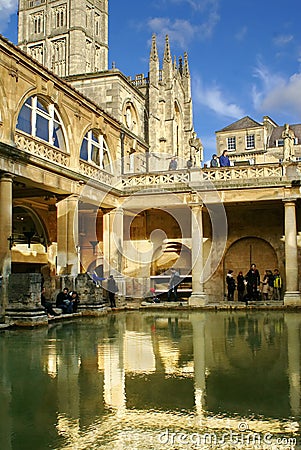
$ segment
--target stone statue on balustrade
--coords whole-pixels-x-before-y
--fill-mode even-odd
[[[203,154],[202,156],[203,146],[201,141],[198,137],[197,139],[197,135],[194,131],[192,137],[192,138],[189,139],[189,144],[192,149],[191,152],[191,157],[193,162],[195,166],[200,167],[200,165],[202,158]]]
[[[294,155],[294,148],[295,136],[294,132],[291,128],[290,130],[289,124],[284,124],[284,129],[282,133],[283,143],[283,160],[284,162],[293,160]]]

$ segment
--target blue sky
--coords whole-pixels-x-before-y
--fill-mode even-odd
[[[110,65],[114,60],[117,68],[126,74],[133,76],[137,73],[147,74],[151,37],[156,32],[161,58],[165,35],[169,35],[172,54],[178,57],[187,51],[192,79],[192,92],[194,104],[194,127],[203,143],[206,161],[215,150],[215,132],[246,115],[260,122],[264,115],[268,115],[280,125],[287,124],[301,123],[301,47],[300,0],[289,0],[285,2],[248,0],[149,0],[144,2],[133,0],[128,2],[113,0],[109,2],[109,31]],[[0,33],[17,44],[17,0],[0,0]]]

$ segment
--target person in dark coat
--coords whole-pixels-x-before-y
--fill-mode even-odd
[[[260,275],[258,269],[256,268],[256,264],[251,264],[251,267],[246,276],[247,285],[247,289],[248,299],[251,300],[258,300],[258,295],[260,284]]]
[[[41,305],[43,306],[47,313],[48,317],[52,318],[52,317],[60,315],[54,311],[52,307],[52,303],[46,300],[45,293],[45,289],[43,286],[41,293]]]
[[[167,300],[170,301],[172,292],[174,293],[175,302],[176,301],[178,300],[177,293],[178,285],[179,285],[181,281],[181,276],[180,278],[179,272],[177,272],[175,268],[171,268],[171,275],[168,286],[169,287],[167,296]]]
[[[225,150],[221,153],[223,154],[219,157],[219,162],[221,167],[226,167],[230,166],[230,160],[228,156],[228,152],[229,151]]]
[[[108,279],[107,285],[107,289],[109,294],[109,299],[111,308],[116,308],[115,294],[118,292],[118,288],[115,280],[113,276],[114,275],[110,275]]]
[[[63,313],[71,313],[73,312],[72,308],[72,304],[68,298],[68,288],[64,288],[63,291],[59,292],[56,299],[56,307],[62,309]]]
[[[237,279],[237,285],[238,297],[238,301],[243,301],[245,288],[245,279],[241,270],[238,274]]]
[[[78,293],[75,291],[70,291],[68,295],[68,299],[72,305],[72,311],[73,313],[77,312],[78,306],[78,305],[80,302]]]
[[[228,301],[234,301],[234,293],[236,285],[235,284],[235,280],[232,274],[233,274],[233,270],[229,270],[226,277],[226,281],[228,290],[228,295],[227,297]]]

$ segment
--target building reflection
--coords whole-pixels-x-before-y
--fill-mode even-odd
[[[151,427],[158,432],[163,427],[174,429],[224,429],[226,417],[227,424],[235,429],[242,418],[250,420],[257,432],[279,429],[284,418],[288,430],[297,425],[292,418],[300,419],[300,317],[296,314],[253,312],[217,313],[209,312],[144,314],[133,312],[73,323],[54,324],[50,329],[5,333],[0,340],[1,350],[1,368],[2,406],[0,414],[0,424],[6,424],[2,434],[5,449],[15,449],[22,441],[30,431],[21,429],[19,407],[25,403],[35,429],[48,428],[47,438],[55,442],[55,448],[86,448],[87,442],[91,445],[106,436],[109,440],[118,435],[123,426],[136,427],[140,431]],[[46,437],[39,433],[39,448],[47,448]],[[13,341],[17,350],[14,354],[8,350]]]

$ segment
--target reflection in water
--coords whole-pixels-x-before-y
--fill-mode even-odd
[[[220,448],[224,438],[231,448],[230,432],[239,433],[241,448],[256,448],[248,445],[246,438],[262,440],[260,448],[271,448],[272,438],[295,439],[299,430],[300,412],[300,332],[301,317],[297,314],[278,312],[192,312],[169,312],[155,313],[144,311],[127,313],[66,323],[55,323],[48,327],[35,330],[11,330],[0,333],[0,448],[5,450],[82,449],[121,449]],[[288,447],[278,442],[278,448],[295,448],[293,439]],[[204,433],[209,433],[211,437],[204,441]]]

